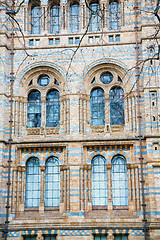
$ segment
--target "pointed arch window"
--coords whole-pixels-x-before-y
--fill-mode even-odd
[[[31,91],[28,96],[28,104],[27,108],[28,106],[27,117],[27,127],[31,128],[34,127],[40,127],[41,125],[41,95],[39,91],[35,90],[33,91]]]
[[[40,34],[41,32],[41,10],[39,5],[33,5],[31,9],[31,33],[34,34]]]
[[[109,3],[109,27],[110,29],[117,30],[119,26],[119,5],[118,0],[111,0]]]
[[[58,91],[56,90],[50,90],[52,91],[48,92],[46,99],[46,126],[49,127],[59,127],[60,125],[60,95]]]
[[[52,157],[48,159],[46,163],[46,173],[45,190],[45,206],[48,207],[59,207],[60,199],[60,171],[59,162],[57,158],[56,157]]]
[[[26,184],[25,201],[25,206],[28,207],[37,207],[39,206],[40,198],[40,172],[39,161],[37,158],[33,157],[28,160],[26,164]]]
[[[107,177],[106,162],[104,157],[100,156],[97,156],[93,158],[92,163],[92,203],[93,207],[98,206],[107,206]]]
[[[73,32],[78,32],[79,30],[79,4],[77,2],[73,2],[72,4],[71,2],[70,9],[70,31]]]
[[[59,33],[60,31],[60,7],[59,3],[55,3],[51,6],[50,11],[50,27],[51,33]]]
[[[110,124],[113,125],[124,125],[125,121],[124,116],[124,92],[122,88],[120,87],[115,87],[110,90]]]
[[[112,161],[112,190],[113,206],[128,206],[128,192],[127,175],[127,169],[126,160],[123,156],[117,155],[119,156],[115,156]]]
[[[95,32],[100,30],[99,23],[100,25],[99,21],[100,23],[99,10],[99,2],[97,1],[92,1],[89,6],[90,8],[89,13],[89,17],[90,21],[89,28],[90,31]]]
[[[93,126],[104,125],[105,123],[105,102],[104,91],[100,88],[96,88],[91,91],[90,99],[91,113],[91,125]]]

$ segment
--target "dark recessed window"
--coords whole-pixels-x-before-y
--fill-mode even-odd
[[[105,84],[108,84],[112,82],[113,80],[113,75],[109,72],[106,72],[102,73],[100,77],[100,81]]]
[[[45,75],[41,75],[38,80],[38,85],[44,87],[42,86],[47,86],[49,84],[50,80],[49,76]]]

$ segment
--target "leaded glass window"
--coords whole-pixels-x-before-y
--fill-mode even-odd
[[[97,2],[91,2],[89,6],[90,7],[90,11],[89,13],[90,17],[89,20],[90,18],[89,31],[95,32],[93,31],[99,31],[100,29],[99,24],[100,20],[99,13],[99,3]]]
[[[58,207],[60,202],[60,171],[59,162],[57,158],[56,157],[52,157],[48,159],[46,163],[46,173],[45,190],[45,206],[48,207]]]
[[[26,164],[26,189],[25,202],[25,206],[28,207],[37,207],[39,206],[40,198],[40,172],[39,161],[37,158],[33,157],[29,159]]]
[[[70,6],[70,31],[73,32],[78,32],[79,30],[79,4],[75,2],[74,4],[73,2]]]
[[[39,86],[42,86],[43,87],[48,85],[50,81],[50,79],[48,75],[42,74],[44,75],[42,75],[38,78],[38,82],[37,82]]]
[[[28,96],[28,104],[27,108],[28,106],[27,117],[27,127],[31,128],[34,127],[40,127],[41,125],[41,95],[39,91],[35,90],[31,92],[30,92]]]
[[[56,240],[56,236],[46,236],[45,235],[44,240]]]
[[[110,29],[117,30],[119,26],[119,4],[117,0],[111,0],[109,4],[109,25]]]
[[[126,235],[115,235],[114,238],[114,240],[128,240],[128,236]]]
[[[101,156],[96,156],[92,161],[92,205],[95,206],[107,206],[107,174],[105,158]]]
[[[36,5],[37,6],[33,6],[31,9],[31,33],[34,34],[40,34],[41,32],[41,11],[40,6]]]
[[[100,88],[96,88],[91,91],[90,101],[91,111],[91,125],[94,126],[104,125],[105,123],[105,102],[104,91]]]
[[[124,125],[125,121],[124,116],[124,93],[122,88],[118,87],[115,87],[110,90],[110,124],[113,125]]]
[[[58,91],[57,90],[53,90],[51,91],[47,94],[46,101],[46,126],[49,127],[59,127],[60,125],[60,95]]]
[[[107,236],[103,235],[95,235],[94,238],[94,240],[107,240]]]
[[[126,161],[124,157],[119,155],[117,156],[115,156],[112,161],[112,190],[113,206],[127,206],[128,204],[128,192],[127,175],[127,170]]]
[[[60,5],[58,4],[53,3],[55,4],[51,6],[50,11],[50,23],[51,33],[59,33],[60,31]]]

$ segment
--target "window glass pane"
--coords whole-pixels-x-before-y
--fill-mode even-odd
[[[114,0],[112,0],[111,2],[110,0],[109,7],[109,25],[110,29],[114,29],[114,30],[118,29],[119,21],[119,6],[118,1]]]
[[[40,91],[32,91],[28,96],[27,117],[27,127],[31,128],[32,127],[40,127],[41,123],[41,96],[39,92]]]
[[[96,156],[92,161],[92,205],[95,206],[107,206],[107,172],[105,163],[105,159],[101,156]]]
[[[24,240],[36,240],[36,237],[32,236],[28,237],[24,237]]]
[[[40,172],[39,161],[38,159],[33,157],[27,161],[26,168],[26,185],[25,206],[28,207],[37,207],[39,206],[40,196]]]
[[[41,30],[40,28],[41,26],[41,13],[40,6],[34,6],[33,8],[32,6],[31,13],[31,33],[34,34],[40,34]]]
[[[105,84],[108,84],[112,82],[113,80],[113,75],[109,72],[106,72],[102,73],[100,77],[100,81]]]
[[[46,101],[46,126],[49,127],[59,127],[60,125],[60,96],[58,91],[57,90],[53,90],[51,91],[47,94]]]
[[[113,125],[123,125],[125,123],[124,114],[124,93],[122,88],[119,87],[115,87],[110,90],[110,124]]]
[[[89,15],[90,13],[90,18],[89,18],[90,20],[89,31],[98,31],[100,30],[99,23],[100,19],[99,14],[99,3],[97,2],[93,2],[95,3],[91,3],[89,6],[91,10],[90,9]]]
[[[79,30],[79,4],[77,3],[73,3],[72,5],[71,3],[70,10],[70,31],[73,32],[78,32]]]
[[[113,206],[127,206],[128,204],[128,192],[127,175],[127,170],[126,161],[124,157],[122,156],[115,156],[112,161],[112,192],[113,202]]]
[[[46,180],[45,185],[45,206],[48,207],[57,207],[59,206],[60,198],[60,173],[59,162],[57,158],[53,157],[52,157],[48,159],[46,165]]]
[[[126,235],[115,235],[114,238],[114,240],[128,240],[128,236]]]
[[[90,98],[91,114],[91,125],[93,126],[104,125],[105,123],[105,103],[104,92],[101,88],[97,88],[93,90],[92,90]]]
[[[45,235],[44,240],[56,240],[56,237],[54,236],[46,236]]]
[[[45,75],[41,75],[38,79],[38,85],[41,86],[47,86],[49,84],[50,80],[49,76]]]
[[[50,18],[51,24],[50,22],[51,29],[51,33],[59,33],[60,31],[60,6],[59,4],[55,4],[51,7],[50,12]]]
[[[107,236],[103,235],[96,235],[95,237],[94,235],[94,240],[107,240]]]

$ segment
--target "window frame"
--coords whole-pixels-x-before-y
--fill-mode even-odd
[[[90,115],[91,126],[104,126],[105,124],[105,94],[104,90],[100,87],[95,87],[97,88],[93,88],[90,93],[90,109],[91,117]],[[98,95],[101,91],[102,95],[103,96]],[[96,105],[97,110],[94,110],[94,109]],[[96,96],[92,95],[95,94],[96,94]],[[95,123],[97,122],[98,124]],[[96,92],[97,90],[97,94]],[[96,118],[95,116],[96,114]]]
[[[119,28],[119,18],[120,20],[119,13],[119,1],[117,0],[110,0],[109,3],[109,29],[112,30],[118,30]],[[116,7],[116,13],[115,11],[114,7],[115,9]],[[117,18],[117,20],[114,19]],[[111,8],[112,6],[112,10]]]
[[[41,118],[42,114],[41,99],[41,95],[40,91],[36,89],[32,89],[28,94],[27,101],[27,126],[28,130],[30,128],[37,128],[41,127]],[[33,93],[37,94],[37,95],[38,96],[35,95],[34,100],[28,98],[31,98],[31,93],[33,96]],[[34,108],[34,111],[31,109]],[[29,125],[31,124],[32,126]],[[36,112],[35,110],[36,108]],[[38,94],[39,94],[39,96],[38,95]]]
[[[79,3],[78,1],[74,1],[70,3],[69,10],[69,28],[71,33],[76,33],[79,31],[80,25],[79,27],[80,23],[79,25],[80,21],[80,8]],[[77,24],[74,23],[77,21]]]
[[[129,198],[128,189],[127,167],[127,163],[125,157],[122,155],[115,155],[112,160],[111,162],[112,166],[111,172],[112,178],[112,196],[113,208],[128,208],[129,205],[128,196]],[[117,198],[117,192],[116,193],[117,188],[119,192],[120,192],[118,196],[119,196],[120,201],[121,203],[123,198],[124,200],[125,198],[126,204],[121,204],[123,203],[117,204],[115,202]],[[118,160],[121,159],[121,163],[122,162],[124,163],[120,165],[123,165],[124,169],[124,171],[121,171],[119,163],[117,164],[113,163]],[[123,180],[121,178],[124,174],[124,178],[125,177],[123,181],[125,186],[126,187],[122,188],[122,182],[119,180]],[[118,169],[119,167],[119,171],[113,172],[115,166],[116,164]],[[125,195],[122,194],[122,190],[123,188],[123,192],[125,192]],[[121,182],[121,189],[120,187],[118,188],[117,186],[120,186],[119,182],[120,184]],[[117,174],[112,174],[115,173]],[[116,197],[114,197],[115,195]]]
[[[92,209],[107,209],[108,199],[107,179],[107,175],[106,160],[102,155],[96,155],[92,160],[92,170],[91,168],[92,175]],[[102,172],[94,171],[94,167],[95,165],[93,164],[96,159],[97,161],[97,158],[99,162],[99,159],[104,161],[103,166],[104,169],[101,170],[104,170],[103,174],[103,178],[105,179],[101,179],[102,177]],[[100,203],[101,199],[103,199],[104,203],[102,204],[98,204],[98,205],[93,203],[95,201],[96,201],[97,195],[98,195],[98,202]],[[96,194],[96,190],[98,190],[93,186],[95,185],[97,186],[96,182],[98,182],[99,186],[98,191],[99,189],[99,196],[98,193]],[[94,181],[95,176],[96,177],[95,173],[98,173],[98,181]],[[102,198],[101,196],[102,190],[104,190],[104,195]],[[100,184],[101,186],[103,182],[103,184],[104,188],[102,189],[100,188]],[[99,166],[101,165],[97,164],[96,166],[98,166],[98,170],[100,169]],[[95,194],[93,194],[93,193],[95,189]]]
[[[54,208],[55,210],[59,210],[60,202],[60,180],[61,182],[60,175],[60,168],[59,159],[57,157],[53,156],[52,156],[48,158],[45,165],[45,170],[46,168],[45,175],[45,191],[44,189],[45,193],[45,209]],[[58,188],[54,188],[55,186],[55,184],[50,184],[52,185],[52,189],[49,188],[49,191],[48,189],[46,190],[47,187],[49,183],[55,182],[54,181],[55,175],[56,174],[58,178],[58,180],[56,181],[58,184]],[[49,171],[49,166],[47,166],[50,160],[51,162],[52,160],[57,162],[59,164],[50,166],[52,168],[52,172],[50,173],[47,172],[48,169]],[[55,189],[57,193],[58,191],[58,197],[55,199],[58,199],[58,204],[54,205],[53,203],[55,198],[53,192],[55,192]],[[47,195],[47,190],[49,194],[50,190],[52,190],[52,198],[48,198],[46,197]],[[51,199],[52,201],[52,205],[50,205],[46,204],[47,199]],[[53,171],[56,165],[58,169],[58,171],[57,172]],[[48,177],[50,181],[47,181],[47,179]],[[54,172],[55,174],[53,174]],[[49,175],[51,176],[48,176]]]
[[[54,1],[51,6],[50,9],[50,31],[52,34],[56,34],[60,33],[60,6],[59,2],[56,2]],[[58,24],[54,24],[54,20],[56,23]],[[54,11],[54,7],[55,9],[55,14]],[[55,20],[56,18],[56,22]],[[54,29],[55,27],[55,31]]]
[[[39,208],[40,200],[40,195],[41,179],[40,162],[38,158],[36,157],[32,157],[28,159],[26,163],[26,180],[25,197],[25,207],[26,209],[30,209],[32,208],[34,209]],[[31,191],[33,192],[33,191],[37,192],[37,198],[34,199],[37,199],[37,203],[36,206],[34,206],[33,201],[34,198],[30,198],[27,196],[32,196]],[[30,166],[30,170],[28,164],[34,160],[33,166]],[[37,165],[36,167],[38,171],[37,170],[37,174],[35,174],[35,165],[34,167],[35,161]],[[32,182],[27,180],[29,179],[30,181],[32,174],[34,179]],[[28,203],[29,199],[32,199],[32,205],[31,205]],[[36,179],[35,176],[37,176],[38,182],[34,181]],[[34,171],[32,172],[34,173],[28,174],[29,170],[30,172]],[[38,183],[38,185],[36,188],[36,183]],[[30,182],[31,183],[33,184],[31,186]],[[36,190],[34,189],[37,188]],[[30,193],[27,193],[28,192]]]
[[[36,35],[41,34],[41,7],[39,3],[34,3],[36,4],[32,4],[31,9],[31,34]],[[36,20],[37,25],[34,25],[34,23]],[[34,15],[36,14],[38,13],[38,17]],[[40,11],[38,11],[36,13],[36,9]],[[35,14],[34,12],[35,10]],[[36,30],[37,29],[39,30]]]
[[[89,18],[90,22],[89,29],[90,32],[97,32],[101,30],[100,25],[100,19],[99,15],[100,9],[99,1],[94,0],[90,2],[89,7],[90,8],[89,11]],[[94,11],[94,7],[96,8]],[[93,14],[92,16],[90,15]]]

